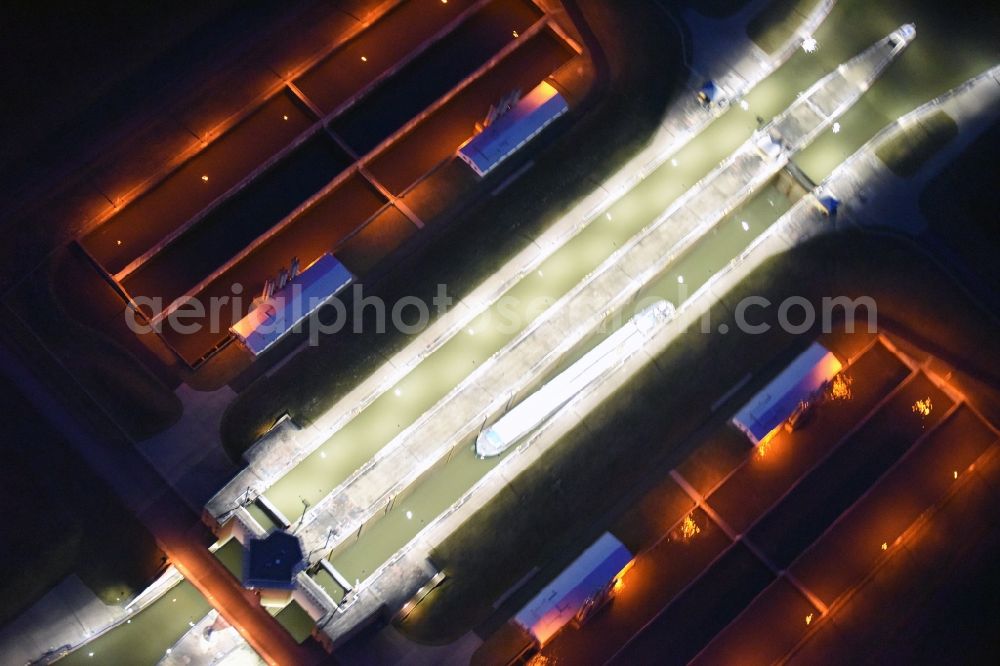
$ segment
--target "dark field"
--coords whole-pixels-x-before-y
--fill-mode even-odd
[[[131,202],[119,212],[80,241],[87,250],[109,274],[117,274],[131,262],[150,250],[164,238],[181,227],[207,206],[253,172],[260,164],[276,154],[313,123],[313,117],[288,94],[282,93],[273,98],[228,132],[211,143],[202,151],[186,162],[153,189]],[[201,180],[207,174],[208,181]]]
[[[331,123],[331,128],[359,154],[365,154],[474,71],[514,38],[513,31],[523,32],[542,16],[537,9],[525,0],[495,0],[486,7],[385,81]]]
[[[132,297],[161,297],[165,306],[192,288],[263,233],[271,228],[351,163],[328,136],[318,132],[232,198],[210,212],[196,224],[121,282]]]

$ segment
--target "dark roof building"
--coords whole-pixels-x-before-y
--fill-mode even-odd
[[[249,588],[280,589],[293,589],[295,576],[306,568],[306,564],[299,539],[293,535],[281,530],[275,530],[262,539],[250,539],[244,552],[243,575],[243,584]]]

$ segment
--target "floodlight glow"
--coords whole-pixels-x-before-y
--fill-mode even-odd
[[[663,299],[640,311],[620,328],[574,363],[511,410],[494,424],[481,432],[476,441],[476,453],[483,458],[496,456],[538,428],[548,418],[584,389],[638,351],[658,327],[671,318],[674,312],[674,306]]]

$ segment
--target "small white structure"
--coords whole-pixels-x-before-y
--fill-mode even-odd
[[[822,388],[840,372],[842,365],[835,355],[818,342],[814,342],[811,346],[793,360],[791,364],[745,405],[732,419],[733,425],[742,430],[756,446],[769,440],[787,420],[792,416],[802,403],[809,403]]]
[[[568,104],[559,92],[548,82],[543,81],[505,113],[497,118],[481,132],[468,140],[459,147],[458,156],[464,161],[481,177],[486,175],[568,110]]]
[[[304,271],[288,281],[283,288],[272,294],[258,305],[245,317],[229,329],[243,345],[256,357],[275,344],[303,321],[353,282],[354,277],[346,267],[330,254],[324,254]]]
[[[571,563],[562,573],[528,603],[514,618],[514,622],[529,632],[542,647],[565,626],[590,608],[602,606],[611,600],[616,585],[632,565],[634,557],[620,541],[610,533],[605,533]]]

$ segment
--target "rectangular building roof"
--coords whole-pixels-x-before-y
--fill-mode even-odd
[[[554,580],[528,603],[514,618],[515,622],[525,628],[543,645],[574,617],[589,597],[604,589],[631,561],[633,556],[619,540],[609,533],[605,533],[579,556]]]
[[[350,271],[331,254],[325,254],[304,271],[290,280],[286,286],[261,303],[229,330],[256,356],[262,353],[287,334],[297,325],[329,301],[352,282],[354,278]]]
[[[528,94],[518,101],[511,109],[459,148],[459,157],[469,164],[478,175],[482,176],[488,173],[540,132],[548,125],[568,110],[568,104],[553,86],[544,80]]]
[[[745,432],[756,445],[784,423],[802,401],[809,401],[818,390],[841,370],[842,365],[832,353],[819,343],[813,343],[772,381],[752,398],[731,420],[734,425]]]

